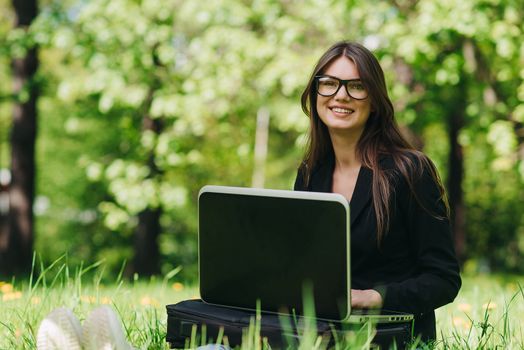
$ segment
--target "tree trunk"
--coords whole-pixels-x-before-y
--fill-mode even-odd
[[[160,272],[159,264],[160,258],[160,254],[158,242],[158,237],[161,230],[160,219],[162,212],[162,207],[156,208],[147,208],[138,215],[138,225],[135,232],[135,240],[134,253],[133,272],[143,276],[151,276]],[[158,136],[161,132],[163,127],[161,119],[157,118],[154,119],[147,115],[143,119],[143,130],[148,130],[153,131]],[[154,178],[158,176],[160,172],[155,162],[155,151],[154,147],[150,152],[148,161],[148,165],[150,169],[150,178]]]
[[[4,169],[0,169],[0,275],[4,272],[5,268],[3,267],[8,263],[4,263],[5,258],[4,253],[7,248],[8,239],[9,235],[9,227],[8,223],[9,217],[9,188],[8,186],[10,182],[10,172]]]
[[[135,238],[133,272],[137,273],[141,276],[150,276],[159,273],[159,259],[160,255],[158,243],[158,237],[160,233],[160,224],[161,208],[147,208],[138,215],[139,222],[135,232]]]
[[[458,95],[460,99],[457,103],[453,104],[454,108],[450,108],[450,113],[448,121],[448,126],[450,149],[448,162],[449,166],[448,180],[447,183],[450,207],[451,207],[451,222],[454,235],[455,250],[460,263],[462,264],[465,260],[465,210],[462,186],[464,175],[464,160],[463,149],[459,142],[459,133],[464,125],[465,113],[465,105],[466,97],[464,92],[465,86],[458,85]]]
[[[252,187],[259,188],[263,188],[265,181],[265,165],[267,156],[269,127],[269,120],[270,116],[269,111],[266,107],[260,107],[257,113],[255,142],[254,157],[254,167],[252,179]]]
[[[13,90],[18,99],[14,106],[12,128],[10,137],[11,149],[11,182],[8,189],[9,197],[9,217],[6,231],[0,232],[0,269],[2,273],[9,275],[29,272],[31,268],[33,245],[33,204],[35,189],[35,145],[37,126],[37,107],[38,89],[33,79],[38,67],[37,48],[28,48],[26,56],[12,59]],[[37,0],[12,0],[16,18],[16,27],[26,29],[37,16]]]

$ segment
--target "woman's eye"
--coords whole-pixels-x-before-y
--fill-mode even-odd
[[[349,84],[348,87],[350,90],[364,90],[364,86],[362,84],[358,83],[352,83],[354,84]]]
[[[337,84],[337,82],[332,80],[328,80],[324,81],[321,81],[321,84],[325,86],[336,86]]]

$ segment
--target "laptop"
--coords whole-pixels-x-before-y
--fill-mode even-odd
[[[304,297],[313,299],[316,319],[362,323],[370,319],[378,323],[405,322],[413,319],[413,315],[394,312],[352,310],[350,296],[351,285],[350,262],[350,213],[348,201],[339,194],[219,186],[205,186],[200,191],[198,201],[198,250],[200,295],[203,301],[210,304],[252,310],[256,309],[258,301],[262,311],[286,314],[294,313],[304,315]]]

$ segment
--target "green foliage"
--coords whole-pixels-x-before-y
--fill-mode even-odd
[[[521,270],[523,253],[522,246],[524,201],[523,148],[521,113],[523,100],[519,93],[524,87],[524,77],[522,73],[522,43],[524,32],[521,26],[523,15],[518,1],[498,1],[494,2],[449,0],[439,1],[417,1],[416,6],[408,6],[409,2],[398,2],[390,11],[397,12],[397,19],[385,22],[378,37],[379,49],[383,56],[387,75],[394,72],[392,94],[399,120],[410,127],[414,133],[423,136],[422,143],[445,177],[447,177],[447,157],[450,149],[444,136],[451,120],[462,123],[458,142],[463,146],[465,162],[465,179],[462,185],[465,197],[467,252],[470,258],[484,260],[492,269]]]
[[[41,14],[28,33],[13,30],[8,1],[1,1],[0,44],[0,167],[8,166],[8,132],[11,108],[9,61],[35,42],[40,46],[41,64],[38,79],[44,93],[39,105],[38,192],[41,209],[37,222],[37,248],[49,262],[65,250],[71,251],[71,259],[84,260],[107,259],[113,273],[119,270],[118,260],[132,258],[131,241],[139,212],[146,208],[163,208],[161,243],[162,272],[183,264],[185,279],[196,277],[196,200],[199,188],[205,184],[251,186],[257,111],[265,107],[271,113],[265,187],[290,189],[302,154],[308,120],[301,111],[298,99],[318,55],[338,39],[360,40],[377,54],[383,67],[399,122],[413,141],[425,149],[446,179],[449,148],[449,122],[456,113],[464,118],[459,137],[465,156],[465,191],[468,256],[475,260],[485,256],[492,267],[522,271],[524,223],[524,168],[523,155],[524,92],[522,7],[518,0],[488,1],[321,1],[301,2],[214,0],[201,1],[164,0],[154,1],[110,0],[79,1],[41,3]],[[156,131],[146,129],[144,125],[148,119],[162,126]]]

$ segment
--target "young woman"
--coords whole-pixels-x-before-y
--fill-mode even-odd
[[[452,243],[448,205],[443,187],[433,163],[423,154],[417,151],[403,138],[395,121],[393,106],[388,96],[383,72],[375,56],[359,43],[340,42],[328,49],[318,62],[301,99],[303,110],[310,119],[309,140],[304,159],[299,168],[294,190],[341,193],[350,202],[352,287],[351,302],[353,308],[381,308],[413,313],[415,317],[414,331],[425,341],[434,340],[436,336],[434,309],[453,301],[461,286],[459,268]]]

